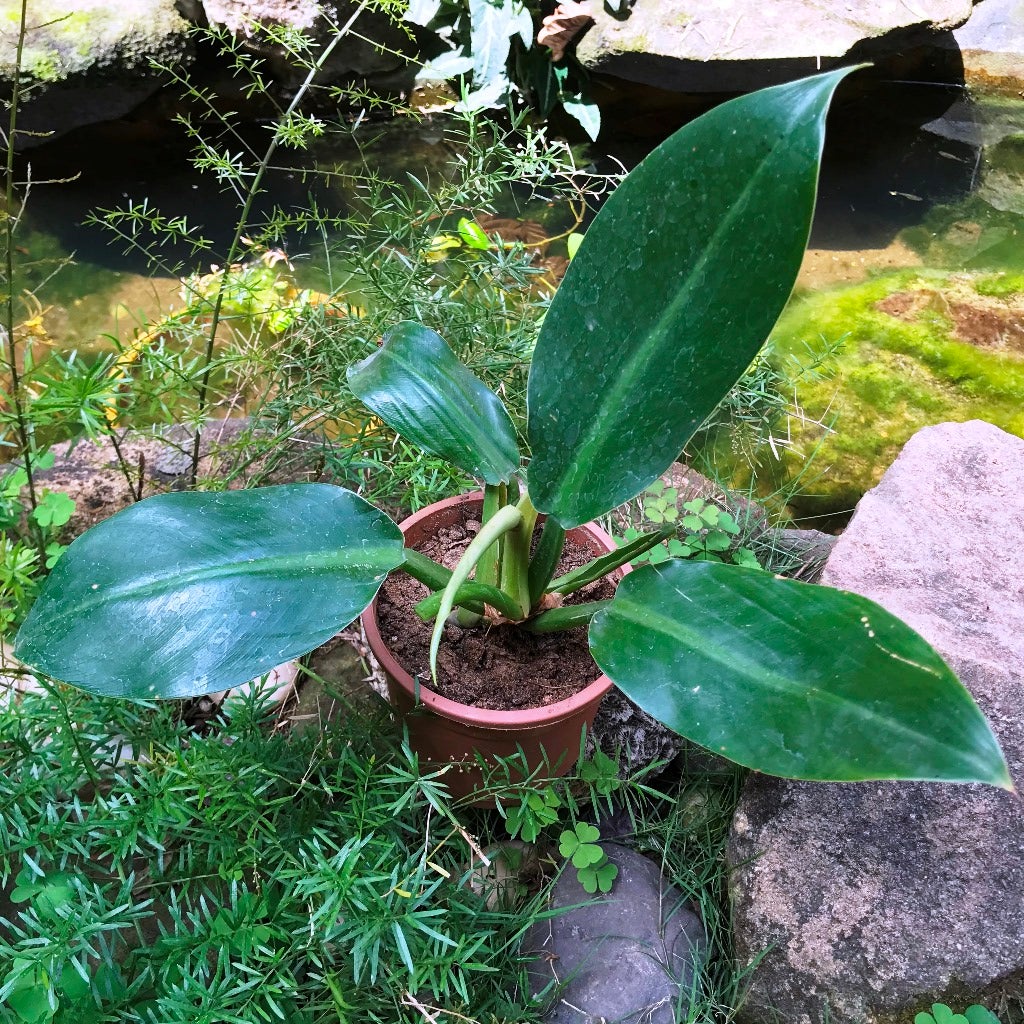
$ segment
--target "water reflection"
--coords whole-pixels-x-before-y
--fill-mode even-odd
[[[971,99],[961,87],[938,83],[867,81],[841,98],[831,116],[817,212],[800,284],[811,289],[862,279],[873,272],[924,263],[941,268],[969,264],[996,268],[1021,265],[1020,225],[1024,212],[1024,102],[994,99]],[[109,346],[108,334],[126,340],[143,320],[153,320],[182,303],[174,273],[220,263],[234,227],[237,204],[211,177],[199,175],[187,164],[188,141],[175,129],[126,123],[77,131],[31,153],[33,179],[79,177],[33,190],[19,241],[22,264],[18,286],[35,291],[47,312],[47,328],[60,347],[86,349]],[[400,120],[336,135],[314,155],[318,176],[295,169],[274,171],[254,213],[257,223],[276,210],[295,213],[314,203],[329,215],[344,214],[352,200],[352,173],[367,163],[400,180],[410,173],[422,181],[437,180],[454,154],[439,123]],[[185,216],[211,243],[198,257],[184,244],[162,245],[152,266],[95,225],[83,223],[89,209],[108,209],[144,199],[166,215]],[[323,238],[295,230],[287,240],[288,253],[315,287]],[[635,163],[636,145],[613,137],[601,141],[609,154]],[[265,145],[266,126],[254,126],[246,137],[255,147]],[[73,252],[75,264],[53,273]]]

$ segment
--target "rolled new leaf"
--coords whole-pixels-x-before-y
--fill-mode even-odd
[[[389,571],[403,562],[402,533],[390,519],[355,494],[328,484],[299,484],[220,493],[173,493],[144,500],[109,518],[79,537],[66,551],[47,580],[16,640],[15,656],[45,674],[102,695],[138,698],[195,696],[244,683],[330,639],[367,607]]]
[[[592,618],[590,648],[597,664],[634,702],[673,730],[726,758],[768,774],[822,782],[895,779],[985,783],[1013,789],[998,742],[972,698],[934,649],[906,624],[870,600],[854,594],[774,577],[762,571],[717,563],[673,560],[633,571],[619,585],[611,605]]]
[[[826,110],[836,87],[850,68],[745,95],[723,104],[682,128],[638,165],[617,188],[591,225],[548,310],[533,357],[528,383],[529,489],[535,507],[568,528],[587,522],[636,495],[663,472],[752,361],[766,339],[792,289],[808,237],[815,200]]]
[[[381,348],[348,370],[348,382],[354,393],[395,431],[427,452],[436,454],[489,485],[506,482],[519,470],[520,458],[515,428],[501,400],[459,361],[448,345],[433,329],[405,320],[388,331]]]

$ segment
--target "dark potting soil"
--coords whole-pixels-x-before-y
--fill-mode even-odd
[[[592,683],[601,673],[589,653],[585,626],[558,633],[534,635],[510,625],[482,625],[468,629],[451,624],[446,625],[438,655],[438,681],[430,688],[453,701],[494,710],[511,710],[544,706],[565,699]],[[429,648],[433,623],[424,623],[413,613],[413,606],[430,593],[424,585],[402,572],[390,574],[377,599],[380,634],[396,659],[412,676],[429,685]],[[481,525],[471,518],[463,525],[448,526],[420,547],[421,552],[450,568],[454,566]],[[611,598],[615,586],[604,578],[567,597],[566,605]],[[557,576],[591,561],[594,554],[567,538]]]

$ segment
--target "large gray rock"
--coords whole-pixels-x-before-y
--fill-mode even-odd
[[[694,989],[694,974],[702,967],[707,940],[700,919],[684,903],[683,893],[664,879],[656,864],[630,848],[604,843],[605,853],[620,868],[611,894],[592,898],[582,889],[571,867],[557,881],[551,899],[552,910],[584,904],[534,925],[523,941],[523,954],[538,956],[530,968],[531,988],[538,994],[553,982],[564,985],[543,1019],[549,1024],[669,1024],[686,1019],[688,995]]]
[[[320,49],[333,40],[338,30],[351,24],[351,30],[324,62],[317,80],[323,82],[333,82],[347,77],[379,79],[383,76],[407,70],[408,62],[403,53],[409,46],[408,35],[383,13],[365,9],[356,15],[358,5],[350,0],[329,0],[325,4],[313,0],[201,0],[205,16],[211,26],[229,31],[249,49],[259,53],[267,62],[266,66],[277,79],[286,83],[296,83],[305,79],[307,70],[290,58],[285,47],[269,38],[266,30],[288,29],[300,32],[314,44],[308,58],[316,59]]]
[[[977,5],[969,20],[952,34],[962,54],[965,79],[973,86],[992,87],[1018,94],[1024,86],[1024,0],[984,0]]]
[[[775,1012],[789,1024],[819,1024],[828,1008],[833,1024],[904,1021],[936,999],[961,1005],[1024,992],[1024,810],[1018,797],[989,787],[922,784],[799,784],[756,775],[749,781],[735,816],[729,850],[738,954],[746,961],[769,949],[755,975],[740,1020],[761,1022]],[[1018,786],[1024,779],[1024,581],[1020,570],[1024,536],[1024,441],[983,422],[925,428],[913,437],[877,487],[866,495],[829,559],[822,581],[872,598],[920,631],[944,656],[973,693],[999,737]]]
[[[789,80],[854,59],[879,59],[935,39],[939,34],[965,22],[971,14],[973,0],[851,0],[845,3],[824,3],[813,0],[713,0],[679,0],[670,4],[656,0],[637,0],[625,16],[612,14],[594,3],[595,25],[577,43],[576,55],[588,70],[675,91],[744,91]]]
[[[189,26],[169,0],[31,0],[22,61],[23,89],[17,148],[24,149],[79,126],[115,119],[132,110],[168,80],[152,68],[151,61],[180,66],[191,61],[193,50],[188,35]],[[0,0],[0,24],[6,26],[0,34],[0,92],[9,99],[16,61],[21,0]]]

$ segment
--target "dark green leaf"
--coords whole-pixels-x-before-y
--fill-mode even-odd
[[[518,470],[520,460],[515,429],[503,403],[458,360],[439,334],[412,321],[403,321],[386,333],[383,346],[361,362],[348,369],[348,382],[354,393],[392,428],[426,451],[436,454],[490,485],[506,481]]]
[[[751,568],[676,560],[665,565],[634,570],[620,583],[611,605],[593,618],[589,636],[594,660],[634,702],[675,731],[732,760],[770,774],[813,780],[913,779],[985,783],[1012,788],[998,742],[968,692],[924,639],[874,602],[857,595],[782,579]]]
[[[326,641],[358,615],[372,599],[388,571],[403,563],[401,531],[384,515],[355,494],[327,484],[301,484],[219,493],[174,493],[147,499],[111,517],[78,538],[58,561],[17,638],[16,655],[35,669],[99,694],[135,698],[193,696],[241,684]]]
[[[547,588],[556,569],[564,547],[565,535],[564,529],[552,519],[546,519],[536,550],[530,561],[528,573],[531,607],[535,605]]]
[[[634,496],[669,467],[691,435],[753,360],[786,302],[802,258],[814,205],[825,114],[834,90],[849,68],[743,96],[723,104],[683,128],[647,157],[614,192],[589,229],[545,317],[529,376],[530,494],[535,506],[568,528],[589,521]]]

